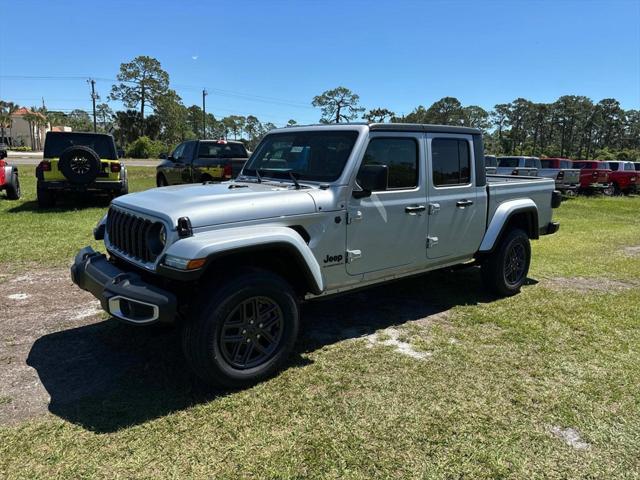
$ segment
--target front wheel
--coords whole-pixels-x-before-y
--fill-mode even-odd
[[[297,298],[291,286],[279,276],[267,271],[250,269],[241,271],[223,284],[210,284],[202,287],[201,298],[193,307],[194,318],[188,320],[183,327],[182,336],[183,351],[188,363],[196,375],[207,384],[232,388],[238,388],[250,385],[267,378],[277,372],[286,361],[295,343],[299,327],[299,315]]]
[[[531,249],[529,239],[526,233],[521,229],[516,228],[509,231],[503,237],[493,253],[482,264],[482,275],[484,285],[491,291],[501,296],[510,296],[519,292],[527,276],[531,258]]]

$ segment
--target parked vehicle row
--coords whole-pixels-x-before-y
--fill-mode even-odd
[[[581,193],[600,192],[608,195],[634,193],[638,191],[640,162],[620,161],[572,160],[565,158],[544,158],[521,156],[506,156],[498,157],[491,155],[485,155],[485,169],[487,174],[522,176],[538,176],[554,179],[556,188],[564,193]]]

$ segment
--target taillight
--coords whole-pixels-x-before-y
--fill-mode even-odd
[[[225,166],[224,164],[223,175],[225,179],[231,179],[233,175],[232,168],[231,164],[226,164]]]
[[[119,163],[112,163],[111,162],[110,167],[111,172],[116,173],[120,172],[121,170],[121,164]]]
[[[559,180],[561,180],[564,178],[564,174],[565,172],[564,171],[560,171],[557,176],[558,181]]]
[[[39,163],[38,168],[42,171],[51,171],[51,165],[49,161],[44,160]]]

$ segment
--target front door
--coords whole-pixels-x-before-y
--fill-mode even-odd
[[[477,188],[475,184],[475,168],[473,144],[471,135],[441,134],[428,134],[427,139],[429,166],[429,206],[432,213],[429,217],[429,247],[426,252],[429,259],[440,259],[444,263],[470,257],[476,252],[482,240],[485,224],[484,197],[477,198]]]
[[[358,173],[360,186],[365,184],[364,176],[373,174],[383,179],[369,197],[357,199],[352,197],[349,201],[347,232],[347,272],[352,275],[371,273],[372,277],[388,274],[390,268],[413,269],[424,264],[426,260],[425,245],[427,229],[424,147],[423,135],[418,133],[391,133],[372,134]]]

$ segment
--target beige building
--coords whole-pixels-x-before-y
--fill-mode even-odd
[[[41,150],[44,143],[44,138],[46,133],[51,127],[43,115],[37,112],[33,112],[25,107],[21,107],[11,115],[11,125],[5,129],[5,134],[11,146],[25,146],[30,147],[34,150]],[[35,119],[29,120],[30,114],[36,115],[39,119],[39,122]]]

